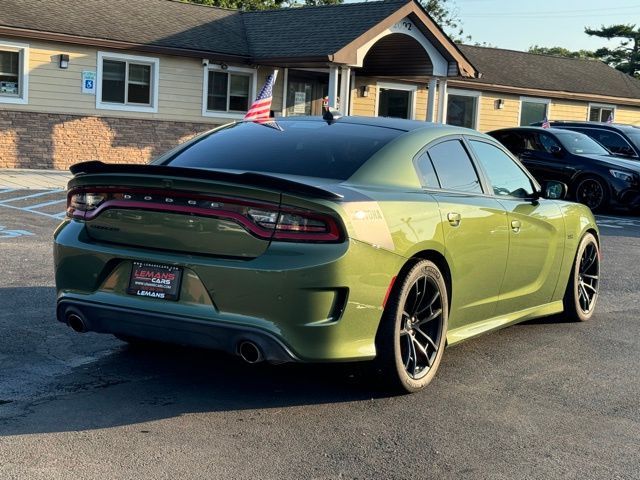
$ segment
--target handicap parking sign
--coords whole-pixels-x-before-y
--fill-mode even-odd
[[[95,94],[95,78],[96,74],[92,71],[82,71],[82,93],[87,94]]]

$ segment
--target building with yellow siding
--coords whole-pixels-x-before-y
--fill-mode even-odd
[[[612,115],[618,123],[640,124],[640,82],[598,61],[563,58],[498,49],[456,45],[414,0],[398,0],[248,12],[202,6],[170,0],[85,0],[76,3],[63,0],[5,0],[0,18],[0,168],[63,168],[80,161],[94,158],[109,162],[145,162],[191,136],[214,126],[241,119],[269,73],[279,70],[272,106],[275,116],[320,115],[324,98],[348,115],[389,116],[454,124],[485,131],[548,119],[605,121]]]

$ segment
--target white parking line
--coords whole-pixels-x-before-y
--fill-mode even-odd
[[[66,214],[66,211],[51,213],[40,211],[39,209],[50,206],[65,203],[66,199],[65,190],[61,189],[51,189],[26,195],[17,194],[20,196],[6,198],[0,201],[0,206],[14,210],[31,213],[50,218],[57,221],[63,219]],[[11,203],[18,201],[27,201],[30,199],[36,199],[47,195],[57,196],[57,200],[49,200],[31,205],[28,205],[19,207]],[[0,193],[9,193],[15,191],[21,191],[25,189],[5,189],[0,191]]]
[[[0,204],[3,204],[11,202],[33,198],[42,196],[49,195],[59,192],[60,192],[64,191],[59,189],[57,190],[48,190],[46,191],[24,196],[16,197],[11,198],[3,200],[0,200]]]
[[[27,210],[31,210],[41,208],[47,206],[56,204],[64,202],[66,202],[66,198],[52,201],[50,201],[34,205],[27,207],[24,208]]]
[[[58,220],[60,219],[59,214],[50,214],[36,210],[30,210],[25,208],[17,207],[10,205],[0,203],[0,207],[8,208],[14,210],[36,214],[50,218]]]

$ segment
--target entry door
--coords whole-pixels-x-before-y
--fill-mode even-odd
[[[296,80],[290,78],[288,82],[287,101],[287,116],[312,115],[313,105],[313,95],[314,85],[312,80]]]
[[[406,119],[410,119],[412,115],[411,109],[413,100],[413,92],[409,90],[404,90],[379,87],[378,109],[377,116],[386,117],[390,117]]]
[[[324,97],[328,95],[328,81],[323,81],[318,78],[300,76],[296,75],[295,76],[289,75],[287,91],[287,116],[292,116],[309,115],[318,116],[322,115],[322,105]]]

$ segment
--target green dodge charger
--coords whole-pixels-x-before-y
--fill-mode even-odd
[[[379,118],[343,117],[327,121],[321,118],[295,117],[268,124],[238,122],[204,133],[145,165],[112,165],[89,161],[72,167],[66,220],[56,230],[54,249],[57,292],[57,319],[75,330],[108,333],[129,342],[162,341],[216,349],[240,356],[248,362],[308,362],[373,361],[377,374],[396,390],[411,392],[424,388],[435,375],[446,347],[480,334],[533,318],[560,313],[576,321],[592,317],[598,294],[600,267],[599,232],[589,208],[561,200],[567,188],[557,181],[539,185],[520,163],[494,139],[472,130],[414,121]]]

